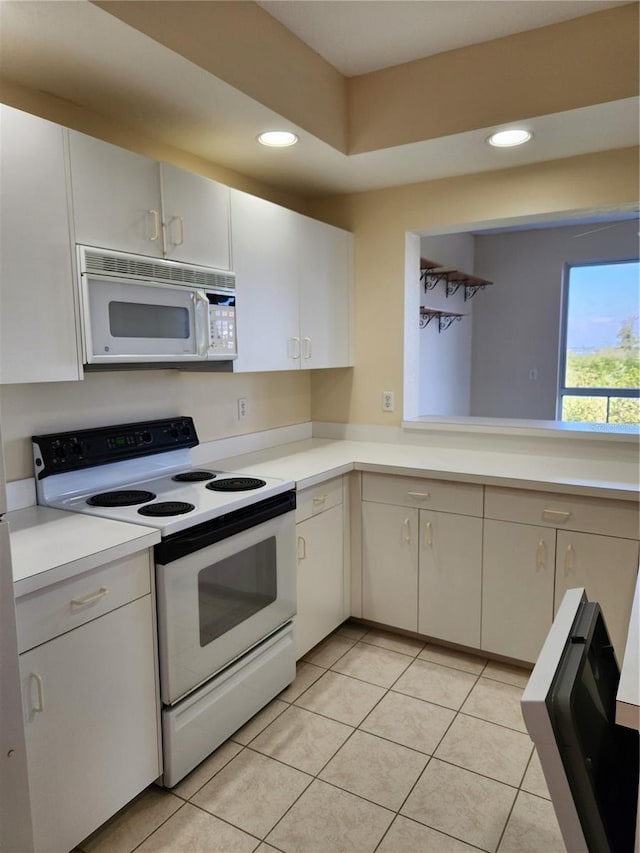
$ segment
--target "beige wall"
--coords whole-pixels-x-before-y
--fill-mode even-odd
[[[241,375],[192,373],[174,370],[92,373],[79,382],[0,386],[0,411],[7,481],[33,476],[30,436],[36,433],[121,423],[178,415],[192,415],[201,442],[306,422],[310,419],[309,371]],[[240,423],[237,419],[237,397],[246,397],[249,402],[248,417]]]
[[[407,232],[418,232],[450,226],[450,231],[470,230],[464,225],[508,218],[552,213],[638,202],[638,149],[632,148],[587,155],[539,164],[315,201],[310,213],[354,231],[355,310],[355,368],[315,372],[311,375],[312,419],[318,421],[396,425],[402,420],[404,335],[403,330],[405,237]],[[380,405],[381,390],[395,390],[396,410],[394,414],[382,413]]]

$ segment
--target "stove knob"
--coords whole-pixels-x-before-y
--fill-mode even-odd
[[[183,436],[188,437],[191,435],[191,431],[189,427],[187,426],[183,426],[182,431]]]
[[[152,439],[151,433],[148,431],[144,431],[141,437],[143,442],[146,443],[150,443]]]
[[[173,427],[169,429],[169,435],[173,438],[178,438],[179,434],[177,428]]]

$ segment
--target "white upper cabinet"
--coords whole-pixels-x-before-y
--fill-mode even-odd
[[[233,268],[236,274],[239,357],[234,364],[234,371],[287,370],[345,366],[351,364],[351,327],[352,235],[259,198],[231,189],[231,209]]]
[[[161,166],[163,198],[163,215],[165,226],[165,253],[167,258],[225,270],[230,270],[229,223],[229,188],[214,181],[178,168],[164,162]]]
[[[74,282],[67,198],[66,159],[63,128],[58,125],[3,105],[0,109],[0,170],[2,177],[0,197],[1,236],[0,255],[0,383],[21,383],[76,380],[82,377],[76,326]]]
[[[154,160],[80,133],[70,130],[70,156],[76,243],[137,254],[159,257],[227,270],[230,266],[229,237],[229,191],[227,187],[206,178]]]
[[[137,254],[163,257],[161,194],[158,163],[148,158],[75,131],[70,131],[69,136],[73,205],[76,243]]]
[[[234,371],[257,371],[288,370],[298,368],[300,360],[299,315],[296,252],[296,214],[287,209],[242,192],[231,189],[231,211],[233,258],[233,268],[236,275],[236,301],[238,357],[234,364]]]
[[[301,367],[306,368],[317,368],[347,366],[353,363],[351,353],[351,291],[352,269],[352,235],[348,232],[307,217],[298,217],[298,278],[300,290]]]

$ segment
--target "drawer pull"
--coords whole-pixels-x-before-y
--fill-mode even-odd
[[[313,497],[313,504],[319,504],[317,505],[323,504],[327,501],[328,497],[327,493],[322,495],[317,497]]]
[[[567,575],[575,569],[575,553],[572,545],[568,544],[565,553],[565,576],[569,576]]]
[[[44,712],[44,702],[43,685],[41,677],[35,672],[31,672],[30,677],[34,680],[36,684],[37,696],[37,705],[34,705],[32,709],[35,712]]]
[[[71,605],[75,607],[82,607],[90,604],[98,600],[108,594],[109,590],[105,587],[101,587],[99,590],[82,598],[77,598],[71,599]]]
[[[432,547],[433,543],[433,537],[432,522],[429,521],[425,523],[424,534],[424,538],[426,546]]]
[[[546,568],[546,564],[547,550],[545,541],[541,538],[537,546],[536,559],[536,571]]]
[[[418,500],[425,500],[430,499],[430,493],[426,492],[407,492],[408,497]]]
[[[410,544],[411,540],[410,519],[406,518],[403,523],[403,540],[405,544]]]
[[[299,561],[306,559],[306,540],[300,535],[297,539],[297,555]]]
[[[544,509],[542,515],[543,519],[549,521],[561,522],[565,522],[569,519],[571,515],[571,511],[560,511],[548,509]]]

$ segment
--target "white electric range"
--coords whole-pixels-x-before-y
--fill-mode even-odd
[[[208,466],[195,468],[190,462],[190,449],[199,444],[191,417],[172,418],[32,437],[38,504],[158,528],[163,540],[154,548],[165,785],[171,787],[292,681],[296,672],[292,621],[296,611],[295,489],[292,481],[238,475]]]

